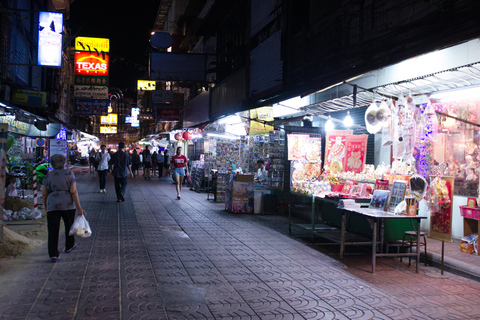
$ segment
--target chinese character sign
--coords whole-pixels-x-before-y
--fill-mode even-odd
[[[349,171],[357,173],[361,173],[364,167],[366,158],[368,135],[351,135],[346,137],[346,141],[344,161],[344,171],[348,172]]]

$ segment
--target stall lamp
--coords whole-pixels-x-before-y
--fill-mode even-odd
[[[351,127],[354,123],[352,117],[350,115],[349,111],[347,111],[347,115],[344,120],[343,123],[345,127]]]
[[[335,126],[332,120],[330,114],[329,117],[325,125],[325,131],[330,131],[334,130]]]

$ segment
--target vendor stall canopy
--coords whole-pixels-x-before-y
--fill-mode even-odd
[[[304,113],[318,115],[350,109],[354,106],[359,107],[369,106],[373,102],[379,102],[383,100],[392,98],[396,100],[400,94],[407,95],[411,94],[416,104],[427,103],[429,98],[432,94],[480,85],[480,39],[476,39],[455,46],[439,50],[406,60],[394,65],[388,66],[381,69],[369,72],[336,84],[309,95],[310,99],[310,104],[301,108]],[[357,93],[353,94],[356,85]]]

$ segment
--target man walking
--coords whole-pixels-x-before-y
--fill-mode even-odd
[[[99,193],[106,193],[106,184],[107,174],[109,167],[109,162],[111,158],[110,154],[106,151],[106,145],[101,145],[101,147],[100,152],[97,153],[95,158],[98,164],[97,170],[99,178],[100,189]]]
[[[133,178],[133,174],[131,170],[131,163],[129,155],[123,150],[125,146],[124,142],[120,142],[118,145],[118,151],[113,154],[110,164],[113,168],[112,169],[112,173],[114,177],[116,196],[117,194],[117,202],[124,202],[125,200],[124,196],[126,189],[128,172]]]

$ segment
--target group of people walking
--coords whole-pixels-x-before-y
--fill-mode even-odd
[[[158,177],[160,178],[166,175],[169,176],[169,171],[170,165],[169,161],[168,148],[163,153],[159,150],[158,154],[155,150],[152,154],[148,146],[147,145],[143,151],[139,152],[135,149],[132,154],[131,158],[132,162],[132,170],[134,175],[138,175],[138,170],[142,164],[143,165],[144,173],[144,178],[147,180],[151,180],[152,175],[156,175],[158,170]]]
[[[76,186],[74,173],[66,168],[67,160],[64,155],[56,154],[50,158],[53,170],[46,175],[43,185],[42,194],[44,207],[47,213],[48,241],[48,252],[51,262],[59,262],[60,256],[58,246],[60,223],[63,219],[65,233],[65,253],[71,253],[77,246],[75,239],[69,232],[75,220],[75,212],[79,217],[86,214],[81,206]],[[106,193],[106,179],[109,171],[113,174],[117,202],[124,202],[128,175],[135,176],[132,167],[138,171],[138,167],[133,167],[134,161],[141,162],[134,155],[138,154],[135,149],[132,157],[125,151],[125,143],[119,142],[117,152],[110,154],[105,145],[102,145],[99,152],[93,155],[99,177],[100,193]],[[184,177],[188,175],[188,160],[182,153],[182,148],[178,147],[175,154],[169,162],[168,149],[162,154],[151,153],[147,145],[142,152],[146,177],[150,178],[149,168],[155,170],[153,157],[159,170],[159,177],[163,176],[163,172],[172,169],[174,173],[177,193],[177,199],[181,199],[181,189]],[[150,160],[151,165],[145,165]]]

